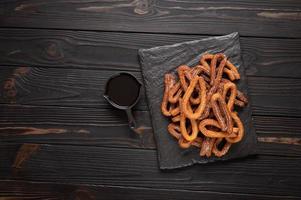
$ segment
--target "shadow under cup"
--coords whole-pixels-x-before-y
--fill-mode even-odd
[[[114,75],[108,79],[105,89],[104,97],[110,104],[116,108],[126,111],[130,128],[135,131],[136,127],[137,126],[134,118],[132,112],[132,107],[136,105],[136,104],[139,100],[141,91],[141,88],[142,84],[138,81],[136,77],[131,74],[127,73],[120,73],[115,75]]]

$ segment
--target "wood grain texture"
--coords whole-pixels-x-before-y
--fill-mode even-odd
[[[210,1],[198,1],[194,0],[184,1],[174,1],[166,0],[162,1],[142,0],[100,1],[92,1],[86,0],[82,1],[54,0],[50,2],[33,0],[25,1],[1,1],[0,8],[0,14],[1,20],[0,26],[5,27],[22,27],[72,29],[118,31],[151,32],[178,33],[201,34],[222,34],[237,31],[246,36],[285,37],[301,37],[301,28],[300,24],[301,18],[301,6],[299,1],[293,0],[291,1],[279,0],[271,2],[267,1],[258,2],[249,0],[231,1],[224,2],[220,0]]]
[[[137,52],[138,48],[146,48],[205,38],[209,36],[193,35],[148,34],[131,33],[103,32],[71,31],[31,29],[1,29],[0,30],[0,63],[2,69],[7,65],[28,66],[50,67],[61,68],[76,68],[127,71],[133,71],[140,72],[140,66],[138,61]],[[242,53],[247,69],[247,75],[257,76],[280,77],[301,77],[301,71],[299,67],[301,63],[301,39],[295,39],[254,38],[245,37],[240,37]]]
[[[134,112],[137,122],[139,135],[129,129],[125,112],[117,110],[109,109],[80,108],[68,107],[38,106],[11,106],[0,106],[0,111],[5,114],[0,117],[0,140],[4,142],[21,142],[57,144],[71,144],[80,145],[103,146],[119,147],[138,148],[146,148],[155,149],[155,144],[148,111],[140,111]]]
[[[79,126],[73,125],[71,126],[55,124],[47,125],[20,125],[16,124],[12,126],[1,126],[0,131],[0,140],[3,142],[27,142],[31,143],[54,144],[77,145],[95,146],[114,147],[134,148],[147,149],[155,149],[156,147],[154,140],[153,132],[151,127],[140,127],[140,134],[136,134],[129,129],[128,125],[120,125],[116,127],[110,126],[112,127],[85,126],[83,125]],[[36,130],[36,134],[32,134],[32,129]],[[60,131],[61,133],[56,132]]]
[[[35,153],[39,150],[40,146],[39,144],[35,144],[25,143],[19,149],[14,160],[14,162],[12,166],[15,169],[19,169],[23,167],[23,163],[27,160]]]
[[[297,173],[301,168],[300,155],[294,157],[265,155],[260,155],[243,159],[239,159],[227,162],[204,165],[198,165],[178,170],[174,170],[162,171],[158,169],[156,151],[152,150],[137,150],[113,148],[75,146],[47,145],[40,145],[39,150],[25,161],[20,169],[16,170],[12,167],[16,155],[20,149],[20,145],[10,144],[0,144],[0,151],[1,167],[0,174],[0,178],[33,181],[43,181],[73,184],[90,184],[111,185],[129,187],[148,187],[156,189],[167,189],[201,191],[219,192],[228,193],[242,193],[262,195],[280,195],[300,197],[300,173]]]
[[[280,137],[301,137],[301,118],[282,117],[262,116],[253,116],[253,121],[255,125],[257,135],[264,136],[262,135],[268,136],[270,133],[271,135],[269,136],[276,135]]]
[[[248,87],[250,95],[252,108],[252,112],[256,115],[264,115],[283,116],[287,116],[300,117],[301,111],[301,107],[299,103],[301,99],[301,79],[283,78],[254,77],[248,76]]]
[[[41,199],[62,200],[93,200],[97,199],[102,200],[131,200],[135,199],[152,200],[162,199],[185,200],[203,199],[207,199],[212,200],[230,198],[235,200],[237,199],[241,199],[254,200],[252,199],[264,200],[273,198],[282,199],[299,199],[299,197],[278,195],[280,196],[271,195],[245,194],[233,193],[225,193],[205,191],[174,190],[159,189],[140,187],[132,187],[110,186],[99,185],[95,186],[67,184],[59,184],[39,182],[9,181],[0,181],[0,199],[5,200],[16,200],[20,199],[37,200]]]

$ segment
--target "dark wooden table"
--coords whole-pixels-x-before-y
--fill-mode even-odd
[[[159,199],[276,199],[301,199],[301,19],[301,2],[296,0],[257,1],[253,0],[230,1],[170,0],[123,0],[117,1],[101,0],[0,0],[0,167],[0,200],[23,199]],[[137,56],[137,49],[203,38],[210,36],[227,34],[237,30],[241,36],[241,46],[247,69],[248,83],[252,102],[253,118],[259,142],[259,155],[248,158],[215,164],[199,165],[178,170],[160,171],[158,167],[156,149],[144,92],[143,97],[135,109],[135,114],[141,127],[139,135],[132,134],[128,127],[125,113],[112,109],[104,100],[102,96],[106,79],[117,72],[124,71],[131,72],[141,80],[140,68]]]

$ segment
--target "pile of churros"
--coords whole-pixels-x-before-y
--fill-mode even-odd
[[[223,53],[217,54],[206,54],[201,57],[199,64],[193,67],[182,65],[177,68],[178,79],[171,73],[165,74],[164,79],[165,89],[161,106],[162,114],[170,118],[171,122],[168,126],[168,132],[178,141],[180,148],[187,148],[194,146],[200,149],[200,156],[210,157],[213,153],[217,157],[222,157],[228,152],[232,144],[240,142],[244,136],[244,126],[234,108],[243,107],[249,102],[242,92],[238,90],[235,81],[240,79],[240,75],[237,69]]]

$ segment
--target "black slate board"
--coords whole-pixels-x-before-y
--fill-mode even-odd
[[[160,107],[164,90],[164,74],[172,72],[175,73],[178,66],[184,64],[189,66],[193,66],[198,63],[202,54],[207,53],[217,53],[221,52],[225,54],[238,69],[241,75],[241,79],[237,83],[240,90],[247,95],[247,83],[242,60],[238,33],[233,33],[228,35],[203,39],[164,46],[156,47],[148,49],[140,49],[139,53],[143,77],[147,96],[148,104],[151,114],[152,124],[158,149],[158,157],[161,169],[170,169],[183,167],[198,163],[205,163],[242,157],[256,153],[257,138],[252,124],[250,103],[243,109],[238,112],[241,119],[245,127],[245,135],[242,141],[231,146],[230,152],[221,158],[213,157],[208,158],[199,156],[199,149],[192,147],[188,149],[181,149],[178,145],[177,141],[167,132],[167,127],[170,122],[169,119],[162,115]]]

